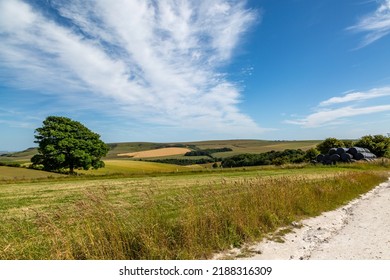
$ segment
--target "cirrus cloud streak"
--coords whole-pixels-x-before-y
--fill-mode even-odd
[[[241,43],[243,36],[259,18],[256,12],[245,7],[245,1],[215,0],[207,1],[173,0],[151,1],[100,0],[91,2],[78,0],[42,2],[38,5],[36,1],[12,1],[0,0],[0,37],[2,41],[0,48],[0,80],[10,86],[53,94],[63,101],[62,106],[100,103],[99,110],[117,113],[142,122],[181,127],[191,125],[192,129],[223,132],[233,130],[240,135],[254,135],[263,131],[251,118],[240,111],[238,106],[242,98],[239,87],[228,80],[221,69],[231,61],[234,51]]]

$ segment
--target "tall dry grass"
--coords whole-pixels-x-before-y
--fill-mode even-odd
[[[332,177],[320,178],[311,178],[300,176],[243,179],[230,182],[225,181],[194,189],[188,188],[175,192],[168,196],[161,197],[151,189],[144,191],[141,202],[136,205],[110,196],[110,190],[105,188],[91,189],[84,194],[84,198],[66,209],[55,209],[47,214],[37,212],[33,223],[28,225],[33,229],[26,233],[32,241],[28,248],[36,253],[14,252],[9,258],[60,259],[207,259],[215,252],[235,246],[239,246],[245,242],[256,240],[280,227],[308,216],[314,216],[342,205],[386,180],[386,174],[375,172],[345,172]],[[9,257],[0,251],[0,259]],[[39,248],[34,248],[34,242]]]

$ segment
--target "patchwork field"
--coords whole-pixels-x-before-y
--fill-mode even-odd
[[[299,149],[306,150],[314,147],[322,141],[317,140],[297,141],[277,141],[255,140],[214,140],[212,141],[186,142],[174,143],[129,142],[125,143],[114,143],[108,144],[110,149],[104,160],[122,160],[131,157],[139,159],[146,159],[187,158],[195,159],[195,157],[185,157],[184,154],[189,151],[196,149],[201,150],[208,149],[229,148],[233,151],[226,152],[214,153],[213,156],[223,158],[244,153],[261,153],[274,150],[279,151],[287,149]],[[31,157],[37,153],[37,148],[29,148],[24,151],[12,153],[7,155],[0,155],[0,162],[14,162],[24,164],[29,164]]]
[[[185,148],[191,150],[195,148],[202,150],[206,149],[227,148],[233,149],[229,152],[217,153],[213,154],[217,157],[226,157],[238,154],[247,153],[261,153],[273,150],[278,151],[289,149],[299,149],[306,150],[314,147],[322,141],[318,140],[298,141],[276,141],[254,140],[214,140],[212,141],[186,142],[174,143],[156,143],[138,142],[120,143],[110,144],[110,150],[106,158],[107,159],[118,159],[122,158],[118,154],[134,153],[143,151],[160,149],[163,148]],[[182,155],[177,155],[175,156],[169,156],[176,158],[187,158]],[[160,157],[167,158],[167,156],[155,156],[155,158]]]

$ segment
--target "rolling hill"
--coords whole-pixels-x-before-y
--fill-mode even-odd
[[[286,141],[251,140],[210,140],[208,141],[186,142],[160,143],[140,142],[109,143],[110,150],[104,160],[127,160],[129,159],[117,155],[128,153],[135,153],[143,151],[147,151],[165,148],[187,148],[191,150],[198,150],[224,148],[230,148],[231,151],[212,154],[213,156],[223,158],[239,154],[248,153],[256,154],[274,150],[277,151],[281,151],[287,149],[299,149],[306,150],[316,146],[316,145],[322,141],[318,140]],[[37,148],[28,148],[26,150],[9,154],[5,156],[0,156],[0,162],[9,162],[28,163],[33,155],[37,153]],[[183,155],[167,155],[163,156],[156,156],[155,159],[160,158],[190,158]]]

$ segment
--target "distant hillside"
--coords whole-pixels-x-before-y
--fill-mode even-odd
[[[322,141],[318,140],[292,141],[278,141],[256,140],[210,140],[208,141],[185,142],[163,143],[135,142],[121,143],[116,143],[110,144],[110,150],[106,158],[118,158],[117,154],[130,153],[168,147],[179,147],[188,148],[192,150],[202,150],[209,149],[228,148],[232,150],[232,151],[213,154],[217,157],[226,157],[239,154],[248,153],[261,153],[274,150],[277,151],[282,151],[286,149],[299,149],[306,150],[314,147]],[[176,158],[186,157],[183,155],[181,156],[173,156]]]
[[[271,151],[282,151],[286,149],[299,149],[306,150],[314,147],[322,141],[318,140],[290,141],[248,140],[211,140],[207,141],[183,142],[163,143],[141,142],[109,143],[110,149],[105,159],[125,159],[127,158],[117,156],[118,154],[131,153],[156,149],[163,148],[178,147],[187,148],[194,151],[199,150],[226,148],[232,149],[232,151],[216,153],[213,156],[222,158],[234,155],[246,153],[251,153],[256,154]],[[5,156],[0,156],[0,162],[18,162],[22,163],[29,162],[32,156],[37,153],[37,148],[29,148],[25,150],[8,154]],[[189,158],[183,155],[163,157],[161,158]]]
[[[25,150],[19,152],[7,153],[5,154],[7,155],[3,155],[3,153],[0,153],[0,162],[14,162],[25,163],[30,161],[31,157],[37,153],[37,148],[32,147]]]

